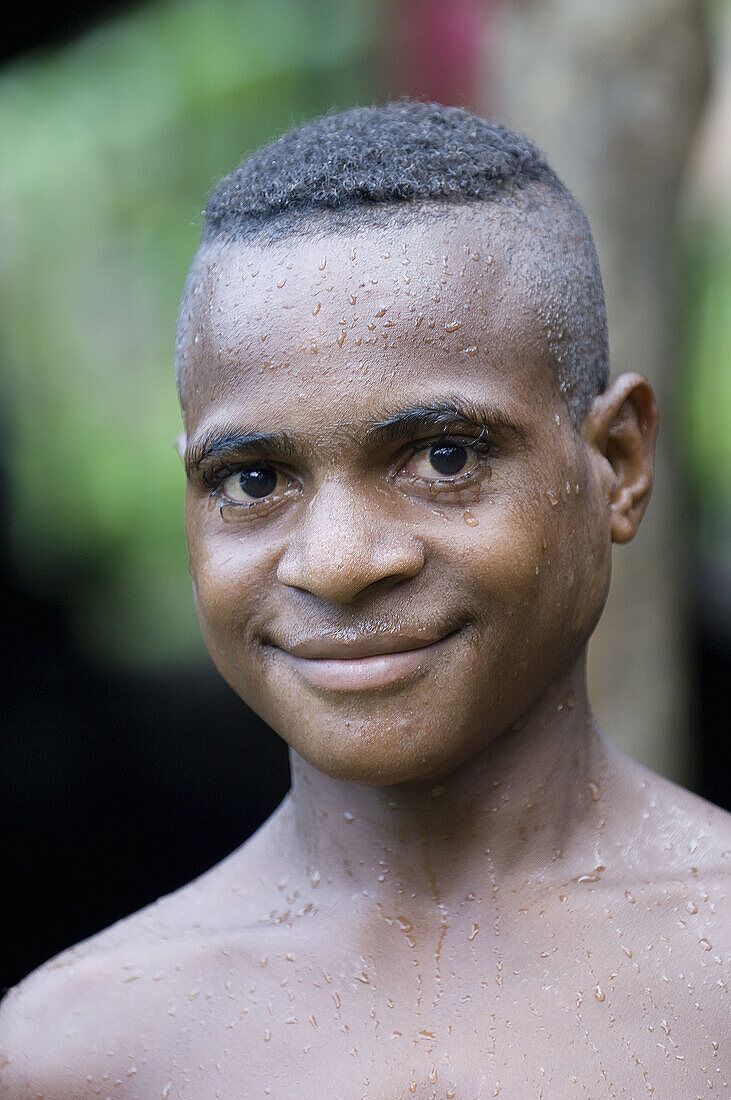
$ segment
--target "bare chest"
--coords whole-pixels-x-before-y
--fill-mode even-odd
[[[720,1090],[727,1079],[717,1001],[708,995],[710,976],[695,972],[669,942],[645,942],[639,927],[635,935],[552,938],[544,935],[502,937],[493,927],[490,935],[445,936],[403,943],[331,944],[329,951],[273,951],[243,965],[235,956],[214,974],[203,975],[189,991],[177,990],[170,1030],[183,1057],[161,1070],[170,1096],[216,1096],[228,1100],[259,1096],[288,1100],[314,1095],[326,1100],[349,1098],[467,1098],[533,1096],[565,1100],[570,1097],[706,1096],[710,1086]],[[702,944],[704,966],[714,962]]]

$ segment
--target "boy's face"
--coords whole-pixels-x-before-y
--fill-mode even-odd
[[[571,425],[547,355],[544,335],[521,281],[519,256],[510,261],[508,212],[497,207],[478,219],[467,209],[436,221],[262,247],[247,245],[211,246],[199,259],[179,351],[187,441],[187,527],[197,608],[206,643],[223,677],[303,758],[329,774],[361,782],[388,784],[447,774],[510,726],[579,654],[600,612],[608,583],[611,535],[600,466]]]

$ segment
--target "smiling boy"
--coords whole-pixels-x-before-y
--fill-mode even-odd
[[[575,201],[526,139],[458,109],[403,102],[326,117],[289,134],[248,160],[213,192],[181,309],[176,362],[186,434],[179,440],[188,478],[186,517],[195,600],[206,644],[227,683],[291,746],[292,791],[255,837],[199,880],[54,960],[13,990],[2,1007],[2,1097],[380,1098],[705,1097],[727,1086],[724,881],[728,871],[729,827],[722,812],[625,758],[597,727],[585,692],[585,648],[607,597],[612,543],[632,539],[650,496],[657,415],[650,385],[634,373],[610,383],[601,279],[588,226]]]

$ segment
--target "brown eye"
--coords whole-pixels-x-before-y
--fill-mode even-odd
[[[466,447],[455,444],[435,444],[428,450],[429,460],[436,473],[447,476],[454,476],[463,470],[468,460],[468,451]]]
[[[474,469],[480,462],[479,454],[469,445],[447,440],[436,440],[431,445],[421,448],[414,454],[405,467],[405,473],[422,479],[436,482],[456,479]]]
[[[221,483],[222,492],[233,501],[244,503],[256,499],[261,499],[272,494],[277,487],[278,479],[278,474],[276,470],[269,466],[262,464],[232,474]]]

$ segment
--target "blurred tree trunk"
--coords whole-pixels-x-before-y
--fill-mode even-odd
[[[595,235],[606,288],[613,371],[637,370],[647,375],[656,390],[663,415],[654,498],[635,544],[616,550],[611,597],[590,650],[590,687],[600,723],[635,757],[676,780],[693,782],[695,766],[688,719],[689,673],[684,634],[684,494],[673,461],[673,419],[682,423],[682,409],[673,417],[671,246],[676,197],[703,101],[706,84],[706,44],[699,0],[505,0],[492,6],[484,29],[478,90],[472,97],[476,111],[497,117],[534,137],[585,208]]]

